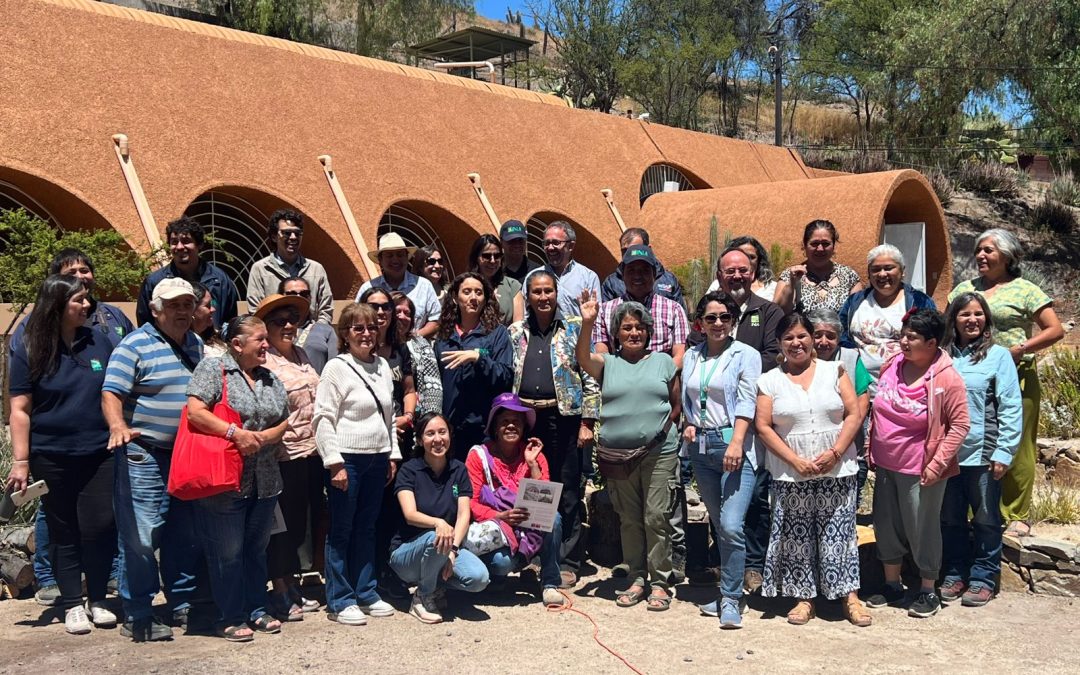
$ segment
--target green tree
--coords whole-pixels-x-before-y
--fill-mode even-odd
[[[609,113],[623,92],[623,71],[628,57],[635,50],[637,17],[635,3],[624,0],[549,0],[546,4],[533,6],[532,11],[556,47],[557,53],[547,79],[552,82],[556,94],[566,96],[576,108],[586,107]]]
[[[698,129],[701,125],[700,102],[720,64],[730,57],[738,45],[729,17],[715,10],[714,3],[707,0],[639,0],[637,50],[627,61],[623,76],[626,93],[640,103],[650,115],[652,121],[690,129]]]
[[[198,0],[199,10],[214,15],[225,26],[241,30],[299,42],[321,45],[325,44],[330,34],[330,25],[327,13],[329,3],[325,0]]]
[[[76,248],[87,254],[95,263],[96,294],[104,298],[132,299],[138,286],[151,270],[156,252],[146,255],[133,251],[120,234],[113,230],[59,232],[44,221],[21,209],[13,210],[0,210],[0,240],[4,241],[0,256],[0,302],[10,302],[13,318],[5,333],[9,332],[28,305],[33,302],[55,254],[65,248]]]

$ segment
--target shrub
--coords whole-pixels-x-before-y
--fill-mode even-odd
[[[1076,207],[1080,207],[1080,183],[1076,182],[1072,171],[1067,171],[1053,180],[1047,193],[1047,197],[1067,206]]]
[[[704,294],[714,277],[708,266],[708,261],[702,258],[696,258],[671,268],[672,272],[680,282],[685,300],[691,313],[692,313],[698,301]]]
[[[858,151],[848,155],[841,160],[841,171],[857,174],[886,171],[892,170],[892,167],[883,153],[874,153],[867,151]]]
[[[1040,436],[1068,438],[1080,435],[1080,353],[1070,349],[1060,348],[1052,351],[1048,357],[1043,359],[1040,365],[1040,380],[1042,388],[1042,400],[1039,429]]]
[[[1067,525],[1080,522],[1080,491],[1075,486],[1063,484],[1052,480],[1038,482],[1033,492],[1029,518],[1036,522],[1047,522]]]
[[[1070,232],[1076,224],[1076,217],[1072,208],[1052,198],[1047,194],[1039,202],[1032,211],[1030,217],[1030,228],[1034,230],[1052,232],[1058,234],[1065,234]]]
[[[977,193],[1011,198],[1019,195],[1020,186],[1017,172],[1001,164],[973,161],[964,162],[960,167],[957,177],[957,183],[963,188]]]
[[[932,170],[926,175],[943,208],[950,206],[955,196],[956,191],[952,180],[943,172],[939,170]]]

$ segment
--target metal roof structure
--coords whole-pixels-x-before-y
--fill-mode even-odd
[[[477,26],[472,26],[407,47],[407,52],[419,58],[445,62],[471,62],[490,61],[500,68],[501,74],[500,84],[506,84],[506,69],[523,61],[528,65],[530,48],[538,42],[530,39]],[[517,70],[513,74],[513,85],[517,86]],[[529,79],[526,75],[526,88],[530,87]],[[524,51],[524,59],[519,57]]]

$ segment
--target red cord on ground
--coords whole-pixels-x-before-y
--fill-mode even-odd
[[[586,618],[592,624],[594,629],[592,637],[596,643],[609,653],[621,661],[625,666],[638,675],[646,675],[634,666],[624,657],[602,642],[599,638],[599,627],[597,623],[591,616],[584,612],[573,607],[573,600],[570,595],[560,589],[559,591],[567,601],[562,605],[546,605],[547,611],[555,613],[572,612],[580,615]]]

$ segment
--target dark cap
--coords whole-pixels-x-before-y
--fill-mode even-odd
[[[519,220],[513,219],[503,223],[500,230],[500,239],[503,241],[509,241],[527,238],[527,231],[525,226]]]
[[[660,264],[649,245],[634,245],[627,248],[623,255],[621,265],[624,269],[629,263],[642,261],[649,263],[655,271],[660,269]]]

